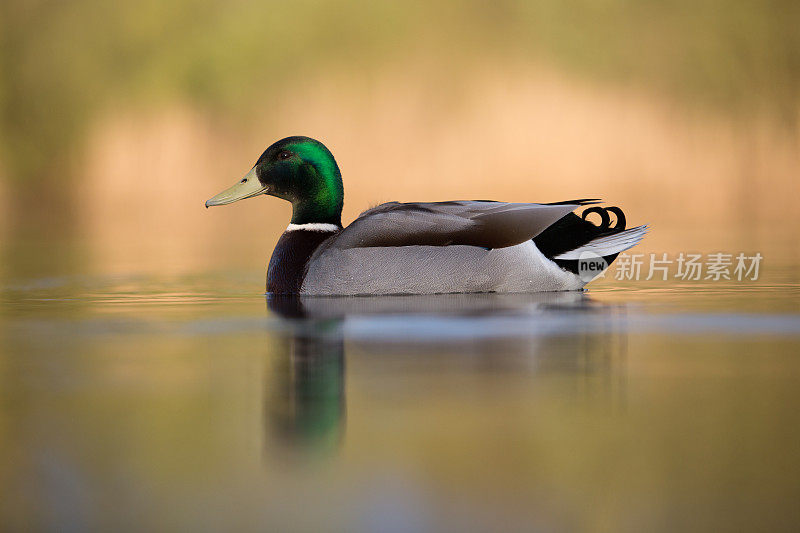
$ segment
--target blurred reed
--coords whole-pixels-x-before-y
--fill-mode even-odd
[[[76,242],[96,269],[189,269],[251,262],[265,257],[288,215],[288,205],[261,199],[206,213],[201,202],[243,174],[268,143],[290,134],[306,134],[326,141],[339,160],[346,182],[346,219],[371,204],[387,200],[478,198],[540,201],[597,195],[625,207],[631,221],[654,223],[651,247],[772,247],[795,259],[798,222],[790,200],[798,193],[800,94],[800,6],[790,1],[633,2],[628,0],[459,2],[291,2],[149,1],[129,6],[86,0],[64,3],[11,0],[0,6],[0,171],[4,204],[0,235],[7,244],[32,240]]]

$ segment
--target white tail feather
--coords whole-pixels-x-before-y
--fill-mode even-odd
[[[628,229],[619,233],[598,238],[591,241],[582,246],[554,257],[554,259],[569,260],[576,260],[580,258],[580,255],[587,252],[596,254],[601,257],[616,254],[631,248],[640,242],[647,232],[649,226],[643,225]]]

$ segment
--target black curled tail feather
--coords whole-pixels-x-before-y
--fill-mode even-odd
[[[578,261],[574,259],[555,259],[559,255],[576,249],[596,239],[622,232],[626,229],[626,218],[622,210],[615,206],[604,207],[593,205],[582,211],[581,216],[571,213],[563,217],[533,239],[538,249],[547,257],[564,269],[577,274],[578,270]],[[595,224],[586,219],[593,214],[598,214],[601,219],[599,224]],[[619,254],[615,253],[602,258],[610,265]],[[580,205],[591,205],[597,200],[582,200]]]

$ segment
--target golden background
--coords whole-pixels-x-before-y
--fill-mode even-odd
[[[127,6],[89,0],[67,2],[9,1],[0,8],[2,51],[0,86],[0,173],[2,177],[0,231],[8,277],[77,271],[111,273],[154,272],[183,273],[221,269],[262,268],[289,216],[290,206],[274,198],[260,198],[221,209],[203,210],[203,201],[241,177],[270,143],[289,135],[309,135],[325,142],[337,158],[345,180],[345,222],[367,207],[388,200],[494,199],[512,201],[548,201],[595,196],[625,208],[630,224],[650,223],[653,230],[639,251],[763,252],[768,261],[790,263],[797,259],[798,218],[793,211],[800,173],[800,7],[796,2],[718,1],[635,2],[631,1],[363,2],[148,1]]]

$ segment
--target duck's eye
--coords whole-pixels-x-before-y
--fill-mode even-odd
[[[283,150],[278,153],[278,159],[283,160],[289,159],[292,155],[290,151]]]

